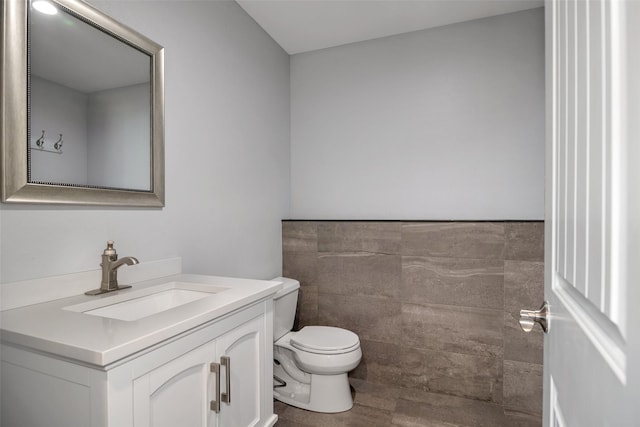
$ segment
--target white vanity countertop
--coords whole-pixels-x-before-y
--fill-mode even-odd
[[[180,274],[133,284],[133,288],[95,296],[80,295],[0,312],[0,336],[3,342],[13,344],[99,366],[104,366],[239,309],[245,306],[271,296],[281,288],[283,282],[198,275]],[[118,320],[86,314],[82,312],[109,302],[114,304],[126,299],[128,293],[141,291],[170,282],[184,282],[200,286],[223,287],[228,289],[201,299],[133,321]],[[85,308],[80,311],[67,308],[79,305]]]

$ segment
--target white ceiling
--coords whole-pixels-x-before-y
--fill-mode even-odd
[[[243,9],[289,54],[293,54],[434,27],[544,6],[543,0],[236,0]]]
[[[150,81],[150,57],[111,36],[60,10],[56,15],[46,15],[34,10],[31,14],[31,45],[30,62],[32,74],[58,84],[86,93],[143,83]]]

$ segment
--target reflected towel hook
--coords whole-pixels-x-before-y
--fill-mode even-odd
[[[63,135],[61,134],[59,134],[60,136],[59,140],[54,143],[54,147],[57,151],[61,151],[62,146],[64,141],[63,140]]]
[[[48,152],[56,154],[63,154],[62,148],[63,144],[63,135],[61,132],[59,135],[59,139],[55,143],[49,142],[45,140],[45,130],[43,130],[41,136],[35,142],[34,146],[30,145],[29,150],[35,150],[44,152]],[[52,149],[46,147],[53,145]]]
[[[44,144],[44,140],[45,132],[43,129],[41,137],[36,140],[35,143],[37,147],[42,148],[43,148]]]

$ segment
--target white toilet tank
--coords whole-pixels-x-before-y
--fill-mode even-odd
[[[299,281],[289,278],[279,277],[272,280],[283,281],[283,288],[274,295],[274,342],[287,333],[292,330],[294,322],[298,297],[298,290],[300,286]]]

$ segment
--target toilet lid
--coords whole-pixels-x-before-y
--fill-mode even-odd
[[[359,338],[355,333],[341,328],[322,326],[306,326],[292,336],[290,342],[292,346],[300,350],[315,353],[328,354],[345,353],[356,349],[359,345]]]

